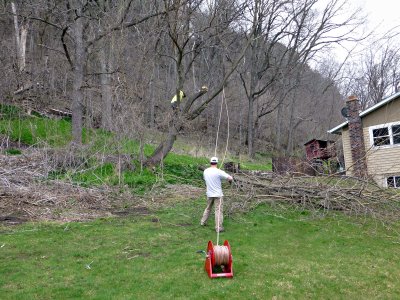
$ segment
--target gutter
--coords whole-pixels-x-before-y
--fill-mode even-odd
[[[399,92],[392,95],[369,108],[361,112],[359,115],[362,117],[372,112],[386,104],[399,97],[400,96],[400,92]],[[339,125],[327,131],[328,133],[333,134],[341,134],[340,132],[336,132],[339,130],[349,124],[347,120]]]

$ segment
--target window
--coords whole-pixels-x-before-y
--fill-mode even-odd
[[[392,126],[393,142],[393,144],[400,144],[400,125],[394,125],[396,126]]]
[[[387,127],[382,127],[384,128],[374,129],[373,130],[373,134],[374,146],[390,145],[390,141],[389,128]]]
[[[371,145],[378,147],[382,146],[385,147],[389,147],[395,145],[400,145],[400,125],[397,121],[396,123],[381,125],[370,127],[370,133]]]
[[[391,177],[387,177],[387,187],[396,188],[400,188],[400,176],[389,176]]]

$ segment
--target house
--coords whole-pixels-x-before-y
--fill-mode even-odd
[[[381,187],[395,187],[400,188],[400,93],[396,93],[373,106],[365,110],[360,112],[360,105],[358,99],[354,96],[350,96],[346,102],[346,107],[341,111],[347,120],[341,124],[329,130],[329,133],[342,135],[343,151],[346,170],[346,175],[361,177],[371,176]]]
[[[333,141],[330,141],[313,139],[304,144],[306,152],[306,157],[308,161],[314,160],[317,159],[325,160],[336,156],[335,146]]]

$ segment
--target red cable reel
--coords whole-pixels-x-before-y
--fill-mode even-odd
[[[208,243],[205,264],[205,269],[207,273],[210,278],[219,278],[221,277],[232,278],[233,276],[232,259],[231,248],[228,241],[225,239],[223,246],[214,246],[210,240]]]

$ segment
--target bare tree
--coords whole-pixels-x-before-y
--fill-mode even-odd
[[[379,102],[384,98],[394,93],[399,91],[400,75],[400,49],[395,40],[391,37],[389,38],[381,38],[368,46],[362,53],[361,57],[351,67],[348,73],[349,94],[355,94],[359,97],[363,110]]]
[[[71,18],[74,22],[72,26],[72,34],[75,46],[74,49],[75,60],[72,65],[73,72],[72,113],[72,132],[74,139],[74,143],[78,145],[82,144],[82,128],[83,106],[83,88],[85,60],[84,32],[85,18],[84,20],[83,9],[81,1],[77,0],[78,1],[71,1],[68,6],[70,10]]]
[[[30,16],[30,19],[44,23],[50,26],[58,31],[62,48],[72,74],[73,81],[72,88],[72,99],[71,103],[73,118],[72,116],[73,138],[75,144],[81,144],[82,140],[82,120],[84,107],[83,103],[85,83],[85,77],[88,59],[94,46],[113,33],[125,29],[132,28],[152,18],[165,14],[164,10],[160,9],[158,5],[153,5],[151,10],[145,14],[136,15],[132,4],[132,0],[119,2],[120,5],[109,7],[103,2],[89,2],[77,0],[67,0],[63,1],[49,1],[47,4],[43,3],[44,10],[41,15]],[[109,68],[110,52],[105,49],[104,55],[102,60],[102,70],[95,72],[101,75],[104,87],[103,91],[105,107],[103,111],[104,126],[109,128],[111,117],[111,99],[111,92],[108,87],[110,86]],[[108,9],[108,13],[113,13],[114,19],[103,26],[96,25]],[[68,14],[64,13],[66,10]]]
[[[16,82],[17,72],[8,71],[17,60],[9,58],[15,55],[14,17],[18,17],[19,39],[22,25],[29,22],[26,53],[26,69],[32,70],[30,76],[34,82],[43,85],[46,93],[38,93],[53,103],[73,110],[73,137],[75,145],[82,142],[82,126],[96,126],[140,139],[143,145],[145,136],[152,142],[160,142],[156,150],[146,161],[150,165],[159,163],[171,150],[178,135],[201,134],[206,147],[213,145],[218,123],[222,123],[220,137],[228,134],[226,125],[230,122],[231,143],[239,153],[247,141],[249,154],[261,148],[268,150],[275,148],[289,153],[295,151],[301,139],[311,132],[307,129],[320,120],[313,115],[313,110],[321,109],[321,99],[325,98],[323,83],[312,89],[309,80],[324,82],[315,73],[315,79],[307,65],[321,50],[351,37],[352,31],[358,20],[340,14],[345,8],[341,0],[330,0],[322,10],[317,10],[318,0],[257,0],[251,1],[229,0],[208,1],[204,0],[121,0],[117,1],[39,0],[34,2],[15,1],[16,14],[9,3],[0,3],[6,13],[0,16],[2,44],[8,54],[0,53],[1,63],[5,65],[10,76],[0,79],[1,94],[7,95],[9,82]],[[221,92],[224,88],[230,111],[230,121],[223,113],[219,121]],[[179,95],[181,90],[187,94],[174,111],[169,103],[174,95]],[[162,132],[161,142],[153,136],[145,134],[144,130]],[[335,29],[348,28],[343,36],[335,35]],[[308,103],[312,109],[305,110]],[[136,118],[134,123],[128,118]]]
[[[357,15],[358,11],[346,12],[346,1],[332,0],[326,3],[322,11],[317,9],[318,0],[295,1],[267,0],[256,0],[250,11],[253,17],[251,22],[253,30],[251,36],[252,42],[249,55],[250,60],[249,67],[241,73],[242,82],[246,92],[248,103],[248,150],[250,157],[254,155],[255,116],[260,117],[267,115],[280,106],[289,91],[297,85],[298,71],[302,69],[301,65],[305,64],[323,49],[346,40],[354,40],[353,31],[362,22]],[[268,91],[274,88],[277,82],[281,83],[284,93],[278,92],[276,97],[272,97],[258,108],[259,112],[254,111],[257,107],[256,102]],[[340,22],[336,20],[341,17]],[[346,17],[342,18],[345,13]]]
[[[19,72],[23,72],[25,70],[26,62],[26,46],[28,30],[28,24],[25,20],[20,24],[18,20],[17,8],[15,2],[11,2],[11,6],[14,20],[15,40],[16,44],[16,53],[18,64],[18,68]]]
[[[194,1],[165,1],[165,11],[168,11],[165,20],[165,25],[169,39],[173,46],[173,56],[170,57],[175,62],[176,78],[176,97],[180,100],[180,91],[183,91],[186,80],[186,76],[190,71],[195,59],[205,45],[212,47],[215,36],[220,35],[226,31],[230,31],[230,26],[234,20],[234,16],[241,13],[242,9],[240,4],[228,20],[223,23],[214,23],[215,15],[223,12],[218,10],[218,5],[209,7],[207,22],[200,22],[198,18],[204,16],[201,7],[204,1],[200,0]],[[169,121],[168,132],[154,152],[148,159],[146,163],[152,165],[159,163],[170,152],[177,137],[187,123],[196,119],[206,108],[209,103],[221,92],[223,88],[243,57],[245,52],[241,50],[236,56],[229,69],[225,73],[224,77],[216,79],[217,83],[212,88],[208,97],[200,101],[200,97],[208,91],[208,87],[203,87],[201,90],[191,94],[187,93],[188,97],[183,101],[177,101],[177,107],[169,115]],[[203,39],[197,39],[198,43],[193,51],[192,45],[200,35]],[[241,45],[245,50],[250,43]],[[195,27],[196,23],[199,27]]]

